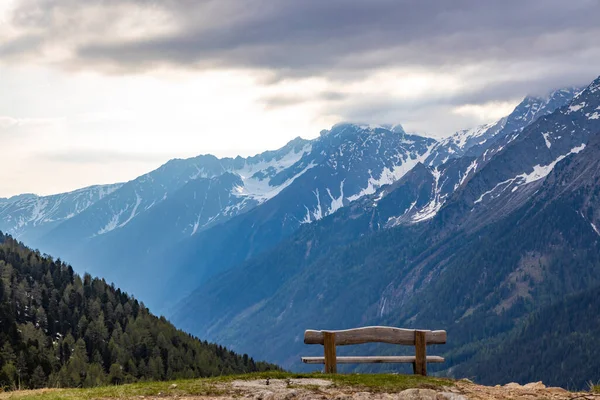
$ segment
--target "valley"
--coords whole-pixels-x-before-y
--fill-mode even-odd
[[[528,371],[507,367],[493,370],[488,357],[519,357],[509,349],[534,335],[544,337],[543,314],[552,312],[563,325],[570,319],[553,308],[573,306],[579,322],[591,317],[595,311],[574,305],[592,302],[600,282],[598,189],[600,149],[600,121],[595,110],[600,109],[600,77],[584,88],[559,89],[543,97],[526,97],[511,113],[496,122],[465,130],[439,141],[407,132],[399,125],[337,124],[314,140],[295,139],[282,148],[246,158],[219,158],[209,155],[172,161],[129,182],[88,188],[53,196],[25,195],[0,201],[0,229],[30,246],[72,264],[77,272],[100,276],[141,299],[153,312],[167,316],[179,329],[291,370],[300,370],[299,355],[305,349],[300,338],[305,329],[341,329],[354,326],[383,325],[428,329],[444,327],[452,338],[441,351],[448,361],[433,371],[450,377],[473,376],[478,382],[501,383],[543,380],[549,385],[582,388],[596,371],[594,326],[581,325],[576,332],[590,332],[582,346],[551,353]],[[591,360],[578,379],[550,368],[559,363],[562,371],[582,357]],[[378,345],[376,349],[390,355],[396,350]],[[264,332],[269,332],[274,342],[263,343]]]

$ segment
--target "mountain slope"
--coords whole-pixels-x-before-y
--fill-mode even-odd
[[[348,124],[342,124],[323,134],[313,145],[311,153],[306,155],[290,169],[289,174],[295,174],[299,171],[306,171],[274,198],[237,218],[190,238],[176,248],[183,254],[177,264],[181,266],[177,274],[191,277],[182,287],[187,291],[193,289],[202,279],[202,273],[212,275],[271,248],[304,224],[319,220],[358,199],[373,193],[381,186],[398,180],[425,157],[433,140],[406,134],[398,130],[392,131],[381,128],[371,128]]]
[[[595,118],[595,112],[600,106],[600,78],[594,81],[568,104],[549,115],[543,116],[521,131],[517,131],[499,140],[478,159],[478,171],[461,189],[451,207],[444,207],[443,223],[450,224],[460,221],[463,225],[470,224],[473,228],[483,223],[501,218],[524,203],[559,161],[570,155],[582,151],[591,136],[600,130],[600,119]],[[465,215],[469,216],[464,220]]]
[[[47,196],[25,195],[17,196],[7,199],[0,200],[0,229],[11,232],[17,238],[30,242],[34,242],[61,223],[77,215],[120,188],[122,184],[94,186],[77,190],[72,192]]]
[[[425,163],[430,166],[435,166],[446,163],[449,159],[458,158],[466,155],[469,150],[473,148],[479,148],[487,143],[489,144],[493,143],[495,137],[503,132],[508,117],[504,117],[496,122],[478,126],[474,128],[459,131],[437,143],[430,154]],[[474,149],[471,153],[477,153]]]
[[[512,133],[520,131],[543,116],[550,114],[569,103],[584,88],[563,88],[552,92],[546,96],[526,96],[509,115],[493,123],[479,126],[472,129],[460,131],[441,141],[435,146],[426,161],[426,165],[435,166],[445,163],[450,159],[464,156],[479,157],[499,140]]]
[[[504,340],[490,343],[481,349],[468,364],[458,365],[452,373],[457,376],[471,376],[483,383],[501,384],[507,382],[524,382],[535,381],[544,376],[545,384],[570,388],[586,388],[591,378],[597,375],[600,352],[600,343],[599,339],[600,323],[597,312],[600,307],[600,287],[594,287],[572,296],[568,296],[555,304],[545,307],[529,316],[524,323],[513,331]]]
[[[61,246],[68,234],[57,229],[49,234],[47,245],[41,248],[84,266],[86,270],[105,276],[145,299],[151,306],[164,307],[197,286],[202,280],[273,246],[304,224],[311,223],[333,213],[353,201],[373,193],[382,185],[394,182],[425,158],[435,140],[407,134],[398,126],[392,129],[340,123],[311,142],[292,143],[272,160],[239,163],[233,170],[211,178],[196,178],[175,189],[163,200],[140,212],[128,223],[103,234],[90,237],[81,232],[75,246]],[[141,272],[156,278],[143,284],[137,278]],[[95,213],[95,209],[77,217],[79,223]],[[77,232],[66,225],[58,227],[73,234]],[[162,288],[167,284],[174,290],[167,294]],[[280,163],[276,169],[272,161]],[[115,199],[123,197],[115,192]]]
[[[270,191],[269,181],[281,171],[298,160],[310,147],[306,141],[298,138],[276,152],[268,152],[246,159],[239,157],[235,159],[228,158],[219,159],[211,155],[205,155],[185,160],[172,160],[158,169],[125,184],[109,196],[105,197],[81,213],[62,224],[40,240],[39,246],[55,253],[67,256],[72,246],[60,246],[67,240],[73,240],[79,248],[94,238],[122,229],[136,221],[138,217],[149,211],[156,205],[170,197],[192,180],[202,178],[211,179],[235,170],[244,182],[243,188],[251,187],[249,197],[263,199],[273,195]],[[197,218],[190,218],[188,223],[192,223]],[[211,217],[218,217],[218,212]],[[138,229],[145,229],[142,225]]]
[[[456,349],[478,340],[485,340],[513,329],[519,318],[553,298],[585,289],[598,281],[598,245],[592,223],[597,227],[593,200],[576,209],[570,204],[544,197],[573,178],[556,180],[554,173],[560,173],[568,162],[600,159],[600,151],[595,140],[600,127],[595,111],[600,105],[600,77],[569,104],[500,142],[491,157],[482,160],[483,166],[461,184],[429,222],[402,226],[388,230],[375,229],[379,205],[386,197],[404,199],[403,191],[413,201],[431,184],[431,170],[420,166],[414,170],[423,177],[412,182],[408,173],[399,181],[397,187],[377,202],[377,207],[361,208],[358,202],[296,233],[276,248],[208,281],[183,303],[173,319],[183,327],[221,340],[237,349],[256,351],[289,366],[298,367],[298,355],[305,350],[300,335],[307,328],[341,328],[367,324],[385,324],[434,328],[446,327],[452,336],[450,366],[465,362],[473,355],[465,348],[460,355]],[[256,333],[268,328],[278,340],[276,345],[263,346]],[[489,191],[505,180],[510,180],[510,190]],[[195,309],[201,311],[195,322],[185,313]],[[567,199],[577,198],[577,188],[564,192]],[[413,203],[403,200],[394,204],[404,207]],[[226,299],[231,306],[215,304]],[[521,275],[529,284],[519,282]],[[348,231],[359,227],[360,233]],[[592,188],[598,183],[591,178]],[[373,203],[377,198],[365,197]]]
[[[540,118],[553,112],[569,103],[578,94],[584,89],[572,88],[554,91],[548,97],[527,97],[506,117],[497,122],[472,129],[458,132],[435,145],[425,163],[429,166],[433,180],[428,201],[423,204],[421,200],[411,206],[409,210],[397,210],[396,215],[391,217],[386,226],[390,226],[423,222],[432,218],[451,197],[451,195],[491,160],[492,156],[499,152],[525,129],[537,122]],[[378,198],[385,196],[383,191]],[[527,179],[533,179],[532,175]],[[422,195],[420,200],[425,199]]]
[[[177,330],[163,318],[154,317],[144,305],[120,290],[88,275],[82,278],[74,273],[71,267],[27,249],[11,238],[0,234],[0,388],[19,388],[96,386],[110,383],[115,384],[147,379],[155,380],[218,375],[271,369],[275,366],[255,362],[246,356],[240,356],[220,346],[201,341]]]

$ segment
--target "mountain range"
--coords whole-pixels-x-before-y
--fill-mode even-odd
[[[494,361],[484,357],[491,351],[499,358],[515,352],[510,343],[534,339],[519,336],[528,320],[554,304],[596,287],[600,270],[598,187],[600,84],[600,77],[565,105],[498,139],[478,157],[463,156],[435,167],[420,164],[392,185],[386,186],[317,223],[301,228],[277,247],[207,281],[179,306],[172,319],[180,326],[242,349],[251,349],[289,367],[297,367],[299,355],[312,351],[302,345],[301,334],[305,328],[327,329],[376,324],[449,330],[449,345],[443,350],[449,362],[444,373],[462,376],[465,372],[483,381],[543,379],[551,384],[583,387],[587,374],[570,375],[565,368],[581,359],[592,359],[593,343],[580,344],[574,352],[562,343],[562,351],[532,362],[530,369],[504,368],[502,377],[493,370]],[[258,335],[268,329],[277,340],[263,345]],[[592,308],[578,312],[588,318],[597,318]],[[569,332],[569,318],[562,313],[562,329]],[[599,365],[593,362],[583,368],[592,375]],[[558,363],[562,374],[550,367]],[[482,357],[488,365],[482,369]]]
[[[313,140],[296,139],[279,149],[247,158],[217,158],[209,154],[185,160],[172,160],[156,170],[126,183],[86,188],[72,193],[42,197],[30,195],[0,200],[0,229],[39,249],[73,263],[78,268],[106,278],[143,299],[150,308],[168,314],[177,326],[201,337],[217,341],[240,351],[297,370],[299,354],[308,355],[301,339],[304,328],[332,329],[371,324],[448,329],[449,343],[443,350],[448,361],[443,372],[450,375],[464,370],[485,381],[494,371],[473,367],[485,363],[485,354],[510,355],[510,343],[519,343],[526,321],[540,321],[536,314],[600,285],[598,188],[596,159],[600,159],[600,77],[585,88],[560,89],[542,97],[527,96],[509,115],[493,123],[462,131],[442,140],[406,133],[401,126],[374,126],[349,123],[337,124]],[[505,373],[504,380],[534,379],[558,359],[557,355],[526,376],[516,369]],[[556,373],[550,383],[565,384]],[[262,342],[266,330],[274,341]]]
[[[322,131],[319,138],[309,141],[298,137],[277,151],[268,151],[253,157],[217,158],[208,154],[185,160],[172,160],[158,169],[126,183],[85,188],[69,193],[42,197],[26,195],[0,202],[0,229],[47,253],[58,255],[87,272],[100,275],[143,298],[151,306],[165,312],[186,294],[195,289],[203,280],[271,248],[303,225],[314,222],[363,197],[370,195],[383,186],[395,183],[414,167],[422,164],[434,167],[450,160],[458,159],[484,142],[498,140],[568,101],[579,89],[556,90],[546,97],[528,97],[508,116],[495,123],[457,133],[442,141],[405,133],[401,126],[374,126],[344,123]],[[456,165],[448,170],[458,183],[468,167]],[[417,203],[411,212],[427,219],[428,209]],[[138,277],[147,272],[157,277],[150,282],[140,282]],[[453,190],[446,181],[445,188],[439,195],[446,196]],[[440,204],[423,203],[434,210]]]

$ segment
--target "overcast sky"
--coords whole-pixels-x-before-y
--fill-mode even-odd
[[[596,0],[361,0],[0,0],[0,140],[3,163],[0,172],[0,197],[26,192],[55,193],[93,184],[129,180],[156,167],[171,158],[211,153],[221,156],[247,155],[279,147],[295,137],[314,138],[320,130],[343,120],[370,123],[401,123],[406,130],[439,137],[504,116],[525,94],[543,94],[555,88],[585,84],[600,74],[600,2]]]

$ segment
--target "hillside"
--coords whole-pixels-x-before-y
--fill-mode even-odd
[[[232,352],[221,346],[201,341],[177,329],[165,319],[154,317],[142,303],[106,282],[86,274],[83,278],[73,272],[72,268],[57,260],[30,250],[10,237],[0,233],[0,366],[0,388],[20,388],[97,386],[103,384],[116,384],[150,379],[155,380],[198,377],[267,370],[275,367]]]
[[[458,366],[453,373],[457,376],[472,376],[485,385],[513,381],[528,381],[537,376],[543,375],[553,382],[558,382],[562,387],[582,388],[581,382],[587,382],[585,376],[596,378],[598,371],[597,360],[600,356],[600,319],[597,312],[600,307],[600,287],[593,288],[571,296],[535,312],[529,317],[503,341],[489,342],[480,348],[470,364]],[[531,360],[540,357],[547,361],[532,363]],[[571,373],[576,370],[577,378]]]

